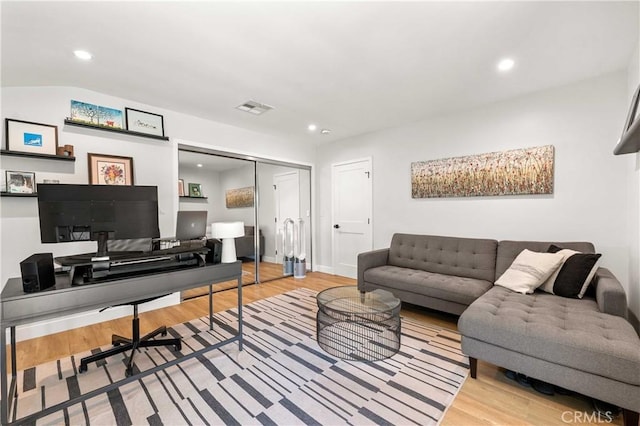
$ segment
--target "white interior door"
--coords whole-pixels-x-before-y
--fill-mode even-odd
[[[276,263],[282,263],[283,249],[282,245],[283,239],[283,224],[286,218],[290,218],[294,221],[300,217],[300,205],[299,170],[286,173],[273,175],[273,183],[275,198],[275,210],[276,238],[275,245]]]
[[[357,254],[372,249],[372,191],[371,158],[360,160],[356,160],[332,165],[332,204],[333,248],[333,265],[335,274],[353,278],[357,277]]]

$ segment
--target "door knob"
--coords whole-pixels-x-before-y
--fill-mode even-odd
[[[340,227],[340,225],[339,224],[335,224],[333,227],[336,229],[339,229]]]

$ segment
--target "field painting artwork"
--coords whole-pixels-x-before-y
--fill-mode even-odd
[[[554,178],[554,145],[537,147],[434,160],[411,163],[412,198],[458,197],[520,195],[525,194],[552,194]]]

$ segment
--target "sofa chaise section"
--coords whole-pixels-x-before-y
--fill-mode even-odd
[[[598,268],[592,286],[591,295],[580,299],[566,298],[539,291],[529,294],[521,294],[496,285],[470,305],[459,318],[458,328],[462,336],[462,351],[470,358],[471,376],[476,377],[478,359],[620,406],[625,410],[625,422],[637,423],[637,414],[640,409],[640,339],[631,325],[626,321],[627,305],[624,290],[616,278],[606,268]],[[498,248],[496,270],[496,277],[500,276],[523,249],[545,252],[552,243],[536,242],[500,241]],[[553,244],[591,254],[595,250],[591,243],[553,243]]]

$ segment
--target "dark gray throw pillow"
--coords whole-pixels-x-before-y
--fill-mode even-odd
[[[596,263],[602,254],[588,253],[576,253],[567,258],[561,267],[555,279],[553,287],[553,294],[569,298],[582,298],[595,273]],[[555,253],[563,249],[554,245],[550,245],[548,252]]]

